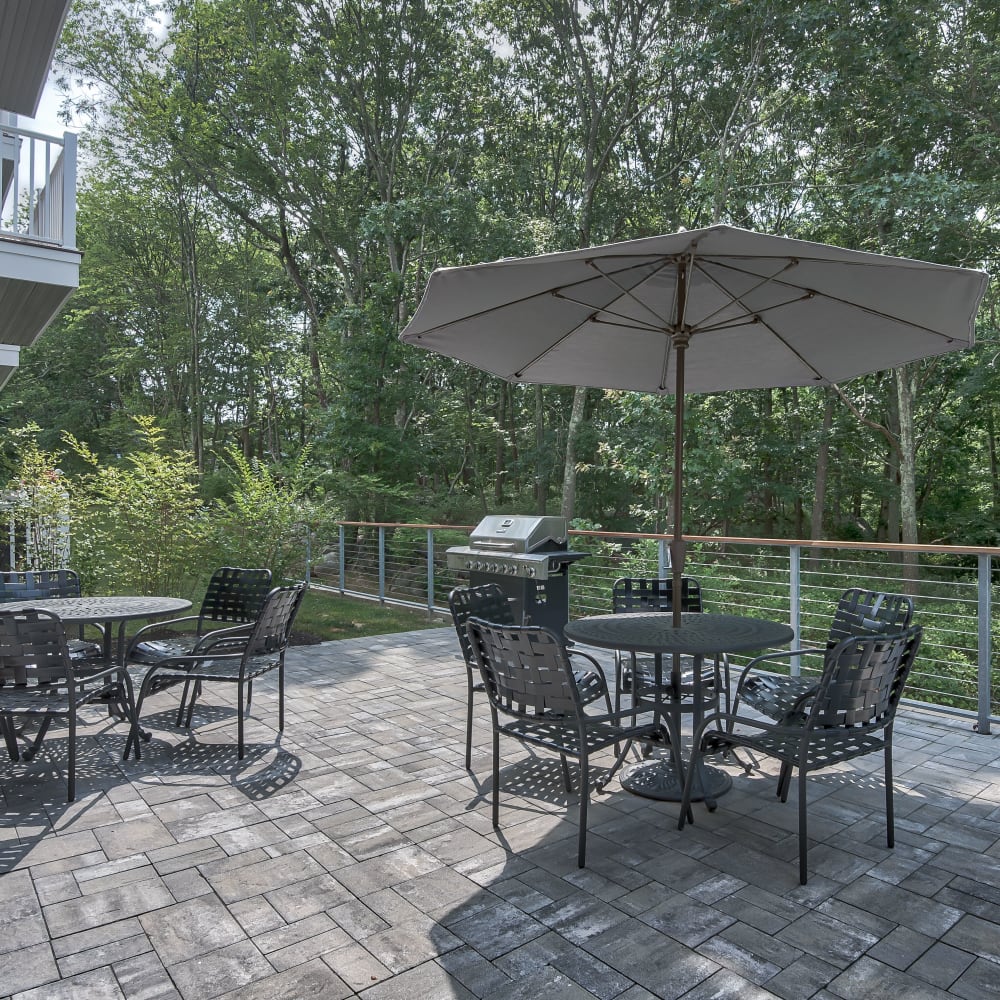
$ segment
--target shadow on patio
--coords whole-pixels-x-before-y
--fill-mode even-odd
[[[34,762],[5,766],[0,856],[0,995],[37,998],[70,997],[367,997],[639,998],[648,997],[996,997],[1000,971],[1000,750],[995,738],[973,734],[969,722],[903,710],[897,722],[897,848],[885,848],[882,780],[877,756],[846,772],[810,778],[810,882],[798,885],[794,791],[784,807],[774,800],[774,770],[745,777],[734,767],[734,787],[712,815],[696,804],[695,825],[676,832],[676,805],[634,797],[613,781],[606,794],[592,797],[587,870],[575,867],[577,796],[565,793],[558,761],[504,741],[499,835],[490,827],[488,710],[479,702],[472,776],[463,768],[465,679],[452,629],[440,629],[296,648],[289,653],[286,731],[279,740],[274,681],[255,689],[246,760],[236,761],[233,709],[215,689],[196,708],[193,735],[173,728],[171,692],[155,696],[142,762],[120,762],[125,732],[97,713],[81,748],[77,802],[65,803],[64,748],[56,731]]]

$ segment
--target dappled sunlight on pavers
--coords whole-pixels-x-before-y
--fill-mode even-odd
[[[125,729],[93,708],[80,741],[78,800],[65,803],[65,730],[53,729],[35,761],[4,764],[0,856],[0,997],[318,997],[504,997],[856,997],[866,992],[907,996],[994,997],[1000,974],[1000,742],[974,733],[969,721],[903,710],[896,721],[896,849],[886,848],[882,773],[876,757],[809,779],[810,884],[798,885],[795,789],[784,806],[775,797],[776,770],[733,772],[733,787],[712,814],[696,803],[694,825],[677,832],[677,805],[637,798],[613,782],[603,795],[591,790],[587,870],[575,867],[579,790],[567,793],[558,759],[503,741],[499,832],[490,823],[491,769],[488,707],[478,702],[471,774],[464,770],[465,678],[453,630],[438,629],[295,648],[288,655],[285,733],[278,735],[275,675],[255,685],[245,760],[236,759],[235,704],[221,685],[197,703],[192,731],[174,727],[178,691],[155,694],[142,721],[152,734],[140,761],[121,761]],[[595,761],[593,783],[611,763],[611,753]]]

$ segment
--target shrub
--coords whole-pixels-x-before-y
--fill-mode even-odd
[[[208,517],[198,491],[198,473],[191,454],[163,447],[163,435],[151,417],[135,417],[140,447],[119,466],[100,466],[96,454],[68,433],[63,438],[91,470],[71,483],[73,563],[97,593],[167,594],[186,593],[210,572],[216,558],[210,545],[211,533]]]

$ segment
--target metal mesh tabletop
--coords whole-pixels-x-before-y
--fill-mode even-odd
[[[64,621],[81,622],[111,622],[147,618],[184,611],[191,607],[191,601],[179,598],[131,596],[109,596],[103,597],[45,598],[3,604],[2,611],[15,612],[31,608],[40,608],[56,614]]]
[[[601,615],[572,621],[565,628],[566,637],[576,642],[603,648],[620,649],[624,651],[669,654],[678,653],[703,656],[721,653],[735,653],[783,645],[793,640],[794,632],[788,625],[764,619],[709,613],[684,613],[681,628],[674,628],[670,615],[654,612]]]

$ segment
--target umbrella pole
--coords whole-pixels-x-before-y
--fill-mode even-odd
[[[688,331],[680,330],[672,335],[675,363],[675,416],[674,441],[673,538],[669,545],[672,570],[672,625],[678,629],[682,623],[682,580],[686,550],[682,531],[684,401],[684,370],[685,353],[689,338]]]

